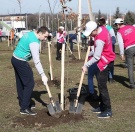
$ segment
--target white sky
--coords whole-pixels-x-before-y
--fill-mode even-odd
[[[127,11],[131,11],[135,12],[135,0],[91,0],[92,6],[93,13],[94,12],[98,12],[100,9],[101,13],[107,13],[111,12],[113,13],[115,12],[117,7],[119,7],[121,13],[126,13]],[[47,1],[47,0],[19,0],[21,1],[21,5],[22,13],[35,13],[40,11],[41,12],[48,12],[50,11],[49,8]],[[17,0],[0,0],[1,1],[0,8],[0,15],[9,14],[20,13],[19,8],[20,10]],[[54,12],[56,13],[60,11],[61,10],[61,6],[60,5],[59,0],[49,0],[51,3],[51,4],[53,8],[55,1],[56,3],[56,4]],[[69,1],[67,5],[72,8],[74,12],[77,12],[78,0],[72,0],[70,3]],[[88,13],[88,7],[87,0],[82,0],[82,13]]]

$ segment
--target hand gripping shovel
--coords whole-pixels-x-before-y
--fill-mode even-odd
[[[83,105],[83,103],[79,103],[79,98],[81,90],[83,80],[85,72],[84,74],[83,70],[82,73],[79,85],[76,98],[75,102],[71,101],[70,104],[69,113],[72,113],[81,114]],[[85,58],[85,62],[84,63],[88,62],[87,61],[90,50],[90,45],[87,50],[87,53]]]
[[[50,100],[50,104],[47,105],[48,110],[50,115],[58,118],[61,116],[56,113],[60,113],[62,110],[58,101],[55,102],[55,104],[52,98],[52,97],[48,84],[45,84],[47,90]]]

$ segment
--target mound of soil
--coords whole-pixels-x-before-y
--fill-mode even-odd
[[[41,128],[48,127],[52,127],[58,125],[60,125],[64,123],[74,123],[85,119],[84,118],[82,115],[78,114],[77,115],[73,114],[69,114],[68,111],[63,111],[61,116],[59,118],[53,117],[49,115],[47,109],[41,109],[43,110],[39,110],[35,111],[37,112],[37,115],[35,116],[27,116],[29,115],[25,116],[24,114],[24,117],[15,117],[13,120],[13,127],[21,126],[26,127],[37,127]]]

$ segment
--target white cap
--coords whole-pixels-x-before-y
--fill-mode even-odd
[[[96,29],[97,27],[97,23],[93,21],[90,21],[86,24],[84,33],[83,33],[86,37],[90,35],[92,31]]]
[[[132,25],[135,27],[135,24]]]
[[[59,29],[64,30],[64,27],[62,26],[60,26]]]
[[[117,24],[124,23],[123,19],[122,18],[118,18],[116,19],[114,24]]]

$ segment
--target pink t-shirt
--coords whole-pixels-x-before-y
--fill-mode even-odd
[[[124,46],[124,48],[127,48],[128,46],[135,45],[135,27],[130,25],[127,25],[123,27],[118,30],[118,32],[122,35]]]
[[[66,33],[64,30],[63,33],[58,32],[57,35],[57,42],[62,43],[66,42],[65,41]]]
[[[102,30],[102,32],[100,32],[95,38],[95,42],[97,40],[101,40],[105,43],[104,46],[101,56],[100,60],[97,62],[98,67],[100,70],[100,71],[104,70],[109,63],[113,61],[114,61],[115,57],[115,54],[112,49],[112,44],[111,37],[107,29],[103,26],[101,26]]]

